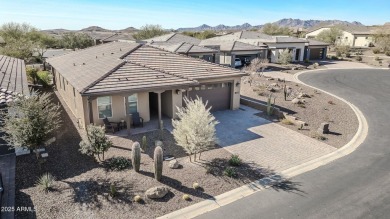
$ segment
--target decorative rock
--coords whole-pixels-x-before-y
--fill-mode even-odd
[[[173,161],[172,159],[169,163],[169,167],[172,169],[176,169],[179,168],[179,163],[175,158]]]
[[[148,189],[145,193],[145,195],[147,198],[154,199],[162,198],[170,191],[169,188],[168,188],[164,186],[158,186]]]
[[[329,132],[329,123],[321,123],[321,124],[317,131],[318,134],[328,134]]]
[[[294,98],[291,102],[294,104],[299,104],[303,102],[299,99],[298,98]]]
[[[300,98],[311,98],[310,95],[309,95],[305,93],[299,93],[297,97]]]

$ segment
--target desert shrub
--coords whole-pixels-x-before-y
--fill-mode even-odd
[[[380,57],[376,56],[375,59],[375,61],[380,61],[381,60]]]
[[[372,51],[375,55],[376,54],[380,53],[380,49],[378,48],[373,48]]]
[[[357,56],[356,55],[355,60],[360,62],[361,60],[362,62],[362,57],[361,56]]]
[[[37,84],[38,82],[38,69],[29,67],[26,69],[26,73],[28,81],[32,83],[33,84]]]
[[[120,156],[121,157],[114,157],[106,160],[105,163],[106,168],[112,170],[116,171],[120,171],[131,167],[131,161],[128,159],[124,157]]]
[[[363,52],[360,50],[359,50],[354,54],[357,55],[363,55]]]
[[[281,123],[287,125],[293,125],[294,123],[288,119],[285,118],[281,120]]]
[[[199,183],[195,183],[197,182],[193,183],[193,188],[195,189],[199,189],[200,187]]]
[[[338,60],[338,56],[331,56],[331,60]]]
[[[230,167],[227,167],[223,172],[224,175],[229,177],[232,178],[237,176],[237,174],[234,168]]]
[[[301,108],[306,108],[305,104],[302,102],[300,103],[298,103],[297,106]]]
[[[339,51],[336,51],[336,57],[341,57],[342,55],[343,54]]]
[[[51,77],[48,71],[39,71],[37,74],[37,76],[39,83],[45,87],[49,87],[51,83]]]
[[[386,51],[385,54],[386,56],[390,56],[390,51]]]
[[[102,159],[104,160],[104,153],[113,145],[111,141],[106,137],[104,127],[92,125],[92,124],[87,126],[87,133],[83,140],[80,143],[80,151],[82,154],[86,154],[90,156],[94,156],[97,155],[98,160],[101,161],[100,155],[102,155]]]
[[[313,64],[313,66],[314,68],[318,68],[320,66],[319,63],[318,64],[317,62]]]
[[[56,178],[49,173],[45,173],[37,180],[36,185],[40,187],[42,189],[47,192],[52,186]]]
[[[324,136],[316,132],[312,132],[311,135],[311,137],[319,140],[324,141],[328,139]]]
[[[239,159],[239,155],[231,155],[231,157],[228,162],[229,162],[229,165],[234,166],[240,166],[242,162],[240,158]]]
[[[345,57],[350,58],[351,57],[351,53],[350,52],[346,52],[345,55]]]
[[[304,62],[305,63],[310,63],[309,59],[305,59]]]
[[[278,60],[280,64],[285,65],[286,65],[292,62],[292,53],[287,49],[283,50],[279,55],[279,59]]]

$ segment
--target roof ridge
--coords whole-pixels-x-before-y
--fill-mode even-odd
[[[183,46],[185,43],[186,42],[181,42],[183,43],[180,43],[178,47],[175,49],[174,48],[174,52],[178,52],[176,51],[179,50],[179,48]]]
[[[144,46],[154,48],[159,50],[164,51],[169,53],[178,55],[183,56],[188,58],[197,60],[203,62],[207,62],[209,64],[225,68],[230,68],[230,69],[235,71],[242,72],[246,73],[247,72],[237,69],[224,65],[219,64],[217,63],[209,62],[203,59],[194,57],[187,55],[174,52],[172,52],[162,48],[156,47],[152,45],[149,45],[145,44],[141,46]]]
[[[103,41],[108,39],[116,35],[120,35],[117,33],[115,33],[111,35],[110,36],[103,39],[101,40]]]
[[[190,46],[188,50],[186,51],[187,55],[191,49],[196,45],[189,43],[188,43]]]
[[[240,40],[244,31],[240,31],[240,35],[239,38]]]
[[[167,42],[178,33],[170,33],[173,35],[169,37],[166,41]]]

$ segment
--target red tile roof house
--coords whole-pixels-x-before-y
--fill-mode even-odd
[[[55,86],[83,128],[90,123],[103,124],[102,119],[106,117],[113,122],[118,122],[125,119],[134,112],[138,112],[146,123],[155,116],[161,121],[162,115],[172,118],[176,117],[177,107],[183,107],[183,96],[194,98],[198,95],[211,106],[213,110],[238,109],[240,100],[240,82],[245,73],[234,69],[187,56],[171,52],[149,45],[125,42],[114,42],[96,46],[47,59],[52,68]]]

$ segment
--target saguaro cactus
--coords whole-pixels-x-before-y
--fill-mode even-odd
[[[141,154],[140,144],[138,142],[134,142],[132,146],[132,164],[134,168],[135,171],[138,172],[139,172],[140,168]]]
[[[159,181],[161,180],[163,167],[163,151],[161,147],[159,146],[157,146],[154,151],[154,175],[156,180]]]
[[[146,152],[147,148],[147,140],[146,136],[143,136],[142,139],[142,143],[141,147],[144,152]]]
[[[267,115],[269,116],[273,115],[273,114],[275,103],[276,96],[275,99],[274,97],[273,104],[271,102],[272,98],[272,95],[271,93],[267,99]]]

